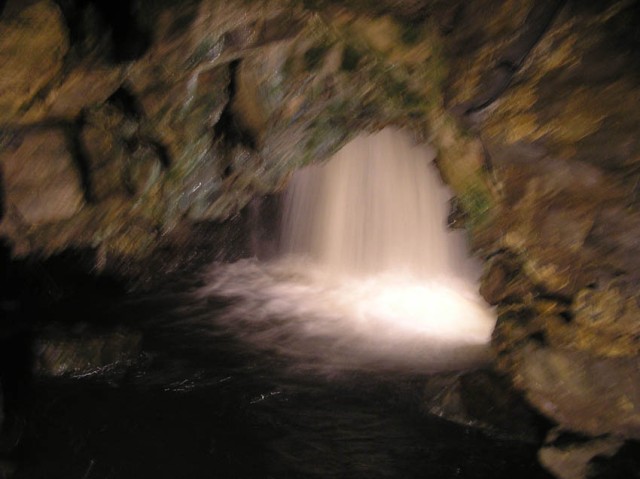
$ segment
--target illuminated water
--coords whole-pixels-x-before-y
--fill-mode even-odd
[[[434,154],[428,148],[414,145],[404,133],[388,129],[372,135],[357,137],[326,164],[308,167],[296,173],[285,196],[280,258],[270,262],[246,260],[229,265],[214,265],[206,285],[197,293],[202,297],[216,297],[233,300],[233,305],[213,319],[217,327],[232,332],[248,344],[294,359],[293,366],[300,369],[310,368],[332,373],[350,369],[435,370],[468,367],[484,360],[494,321],[492,312],[477,294],[478,266],[467,256],[463,234],[448,231],[445,225],[448,194],[431,163]]]

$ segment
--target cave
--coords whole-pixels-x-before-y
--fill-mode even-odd
[[[0,7],[0,476],[27,479],[39,477],[402,478],[610,478],[639,476],[640,400],[639,209],[640,153],[638,1],[381,0],[176,1],[5,0]],[[455,242],[454,256],[476,274],[462,292],[416,268],[452,272],[441,264]],[[319,263],[281,262],[283,252],[307,253],[341,273],[328,283]],[[344,153],[368,150],[364,169],[348,170]],[[412,276],[389,279],[387,263],[403,264]],[[375,171],[376,153],[388,149],[397,160]],[[410,167],[401,161],[413,148],[429,152]],[[435,210],[440,237],[419,224]],[[402,142],[370,143],[392,131]],[[351,229],[356,241],[324,234]],[[417,180],[428,168],[434,183]],[[325,173],[337,159],[344,168]]]

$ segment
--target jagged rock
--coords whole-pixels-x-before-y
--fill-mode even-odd
[[[45,229],[13,229],[9,232],[26,250],[51,252],[68,245],[98,245],[103,250],[134,257],[145,252],[157,233],[169,231],[182,221],[221,220],[238,212],[254,196],[281,188],[293,167],[329,156],[353,134],[366,127],[376,128],[391,122],[407,123],[409,118],[428,115],[434,104],[430,99],[440,89],[442,59],[439,50],[433,47],[436,32],[413,30],[410,35],[390,16],[368,21],[336,8],[324,16],[280,1],[258,6],[204,2],[145,4],[154,33],[145,54],[126,68],[110,65],[110,45],[102,45],[85,23],[95,21],[100,30],[99,12],[82,11],[81,25],[73,25],[76,39],[63,76],[49,83],[42,105],[48,118],[64,119],[90,207],[67,223],[58,222]],[[74,11],[64,13],[73,22]],[[450,124],[447,132],[457,134]]]
[[[547,157],[531,159],[508,155],[493,158],[494,172],[502,181],[504,202],[502,214],[499,219],[500,239],[496,238],[501,247],[517,254],[522,258],[522,267],[532,282],[547,291],[553,291],[557,294],[570,295],[593,281],[590,265],[595,260],[589,237],[596,223],[596,217],[601,207],[616,201],[617,191],[615,183],[595,169],[584,166],[576,162],[558,160]]]
[[[632,5],[624,2],[611,2],[592,9],[570,3],[559,14],[513,79],[513,85],[499,100],[483,126],[487,136],[500,139],[501,143],[512,144],[519,141],[527,143],[539,142],[557,157],[578,159],[608,171],[626,169],[636,160],[640,144],[629,135],[637,121],[631,105],[639,92],[637,83],[631,80],[630,76],[636,67],[634,28],[637,12]],[[633,183],[636,177],[629,169],[627,174],[617,177]],[[613,149],[608,145],[614,137],[618,146]],[[558,91],[566,92],[559,99]]]

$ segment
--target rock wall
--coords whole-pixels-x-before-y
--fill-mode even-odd
[[[639,38],[633,25],[640,11],[637,2],[602,2],[596,5],[573,2],[538,2],[534,3],[480,2],[492,15],[484,26],[477,21],[480,10],[461,8],[457,26],[451,31],[451,80],[447,84],[447,105],[457,118],[481,139],[494,195],[491,218],[474,231],[476,244],[487,261],[482,286],[483,295],[497,307],[499,317],[493,340],[497,364],[537,409],[559,424],[559,428],[610,439],[595,443],[597,453],[610,457],[623,439],[638,438],[640,421],[640,398],[637,273],[639,221],[636,196],[638,149],[638,114],[631,109],[639,92],[637,47]],[[552,443],[540,458],[559,477],[582,477],[569,467],[559,466],[568,457],[567,448],[554,455]],[[593,452],[583,457],[582,473],[587,474],[586,462],[597,454]],[[573,455],[580,455],[590,447],[580,446]]]
[[[419,141],[429,141],[438,151],[437,167],[456,193],[451,223],[466,227],[475,252],[487,262],[480,291],[497,309],[499,317],[493,340],[497,368],[508,375],[534,406],[563,428],[591,436],[611,436],[610,444],[640,437],[640,383],[638,301],[640,216],[638,211],[639,153],[637,100],[640,94],[637,23],[640,13],[637,1],[622,0],[605,2],[480,0],[472,2],[428,0],[409,2],[270,1],[220,2],[215,0],[114,2],[109,8],[104,0],[9,1],[0,17],[0,124],[1,212],[0,235],[10,240],[16,255],[48,254],[70,247],[93,247],[102,266],[119,257],[136,262],[152,253],[167,235],[193,223],[229,219],[254,197],[281,189],[291,171],[311,161],[322,161],[361,130],[374,130],[391,124],[411,130]]]

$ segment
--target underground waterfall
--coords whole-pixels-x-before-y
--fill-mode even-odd
[[[358,136],[326,163],[307,167],[295,173],[284,198],[279,257],[266,263],[252,259],[213,267],[206,285],[198,291],[198,296],[230,299],[231,304],[224,313],[215,316],[216,326],[231,332],[258,349],[269,350],[292,359],[297,368],[323,370],[330,373],[353,369],[389,369],[405,371],[429,371],[465,368],[484,361],[494,321],[493,314],[477,293],[478,266],[468,255],[462,233],[447,230],[445,218],[448,193],[431,163],[434,154],[429,148],[413,144],[408,135],[391,128],[374,134]]]
[[[34,461],[23,466],[16,479],[43,477],[192,478],[302,478],[306,479],[437,478],[548,478],[537,466],[535,456],[540,427],[529,411],[517,405],[507,387],[488,369],[474,369],[485,361],[494,317],[476,294],[477,265],[467,258],[463,236],[445,229],[446,190],[439,182],[429,149],[415,145],[402,133],[387,130],[352,141],[332,161],[298,171],[283,198],[280,253],[270,260],[245,259],[182,275],[181,280],[137,298],[82,297],[71,308],[47,309],[48,316],[65,316],[65,322],[50,331],[50,346],[40,351],[45,368],[49,364],[50,375],[37,378],[22,449]],[[107,361],[92,354],[89,368],[77,368],[78,357],[91,350],[116,351],[116,359]]]

